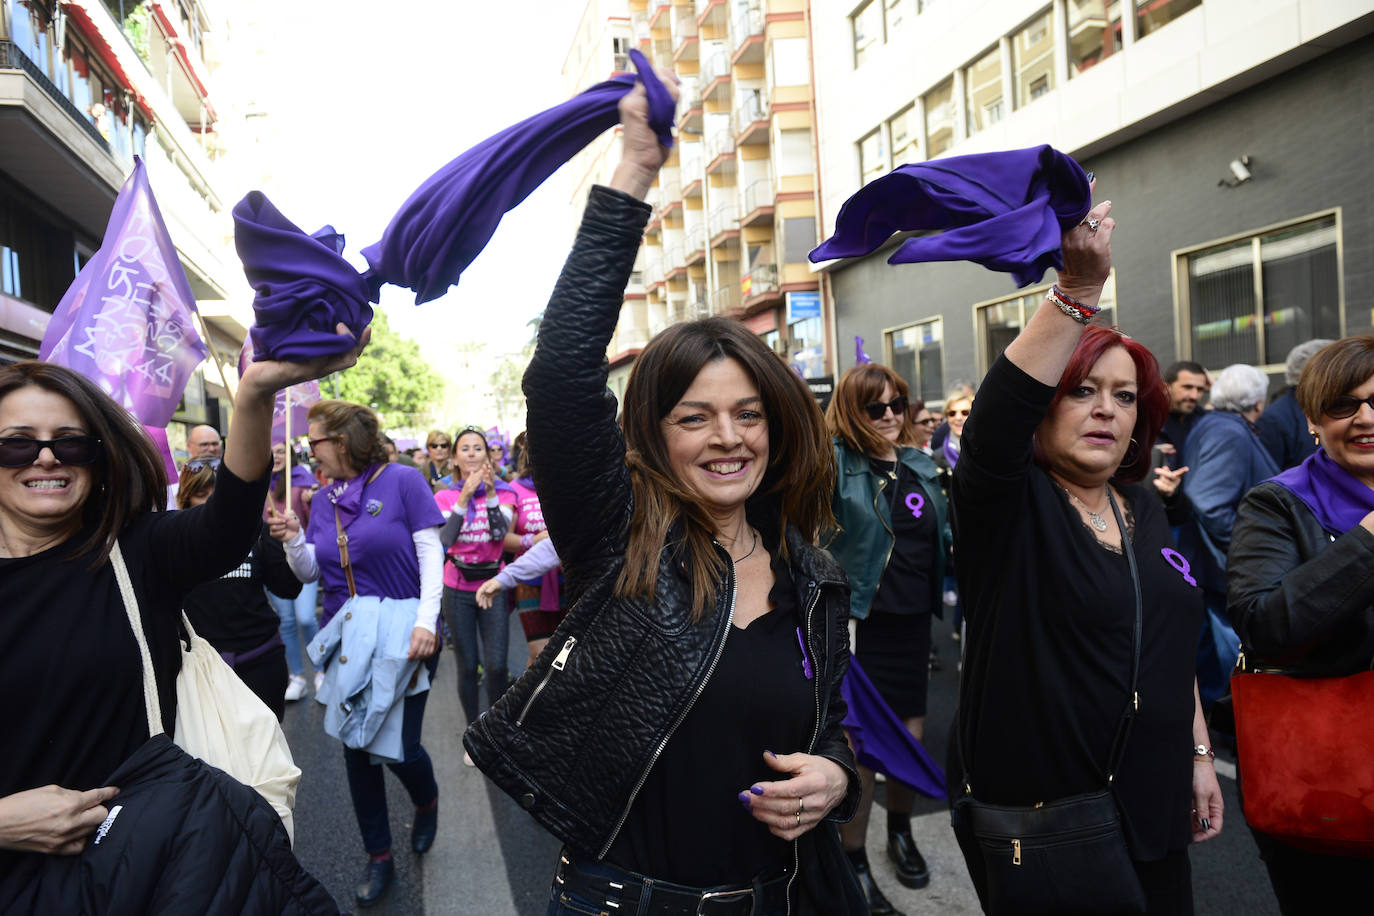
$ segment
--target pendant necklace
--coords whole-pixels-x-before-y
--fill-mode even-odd
[[[1059,486],[1065,493],[1071,501],[1078,504],[1089,516],[1089,522],[1092,528],[1100,533],[1106,532],[1108,528],[1108,524],[1105,518],[1100,514],[1091,509],[1080,499],[1061,485]]]
[[[756,550],[758,542],[758,531],[751,528],[753,535],[753,542],[749,551],[744,555],[737,559],[732,558],[732,564],[736,565],[748,559]]]

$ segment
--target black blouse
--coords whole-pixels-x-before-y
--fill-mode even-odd
[[[939,535],[935,509],[924,505],[924,492],[906,467],[900,463],[870,458],[870,465],[877,476],[888,481],[881,497],[888,500],[894,541],[891,553],[870,606],[870,612],[910,615],[931,614],[930,600],[933,593],[930,579],[935,563]]]
[[[742,805],[737,796],[756,783],[790,778],[768,767],[762,756],[766,750],[781,754],[805,751],[813,730],[815,714],[814,682],[806,676],[797,632],[801,611],[791,575],[775,544],[769,544],[775,583],[767,598],[773,609],[743,628],[732,624],[716,669],[651,770],[606,860],[617,866],[661,880],[696,887],[746,883],[759,874],[792,865],[792,844],[775,836]]]
[[[968,626],[959,717],[974,796],[985,802],[1024,805],[1103,788],[1111,739],[1128,699],[1135,600],[1127,558],[1100,543],[1057,484],[1031,460],[1031,439],[1056,390],[1038,382],[1003,357],[990,370],[967,424],[953,483],[953,516],[960,590]],[[1113,785],[1133,857],[1152,861],[1190,842],[1193,695],[1196,643],[1202,617],[1202,596],[1165,557],[1174,544],[1160,503],[1140,486],[1120,486],[1135,518],[1133,544],[1141,578],[1143,621],[1139,683],[1140,710]]]

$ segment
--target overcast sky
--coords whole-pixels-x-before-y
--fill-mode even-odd
[[[561,70],[583,7],[583,0],[425,0],[398,4],[349,0],[256,0],[258,29],[240,19],[228,38],[242,42],[254,30],[261,36],[262,52],[235,89],[252,95],[268,116],[256,122],[265,128],[258,173],[244,180],[263,189],[284,214],[308,232],[328,222],[347,236],[347,256],[361,269],[360,249],[378,240],[390,217],[423,180],[455,156],[499,130],[566,98]],[[456,375],[456,345],[464,340],[485,343],[491,355],[518,350],[529,337],[526,324],[545,304],[570,243],[574,217],[570,183],[560,171],[504,220],[488,247],[447,296],[417,308],[409,291],[386,286],[381,302],[394,328],[418,339],[428,359],[451,378]],[[483,385],[490,368],[473,366],[468,385]],[[453,408],[460,413],[476,408],[464,398]],[[463,417],[463,422],[489,422],[487,417]]]

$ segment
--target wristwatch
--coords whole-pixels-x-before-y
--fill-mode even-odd
[[[1193,746],[1193,753],[1195,760],[1206,760],[1210,762],[1214,761],[1215,754],[1212,748],[1203,744],[1197,744]]]

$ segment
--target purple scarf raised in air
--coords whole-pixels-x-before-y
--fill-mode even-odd
[[[363,500],[366,484],[383,464],[376,464],[365,469],[363,473],[349,480],[331,484],[326,491],[328,498],[337,509],[341,525],[346,529],[365,507]],[[381,507],[378,501],[374,512],[371,507],[366,507],[370,514],[376,515]]]
[[[1367,514],[1374,510],[1374,490],[1364,484],[1332,460],[1323,449],[1319,449],[1302,463],[1270,479],[1298,497],[1312,512],[1324,529],[1333,536],[1340,536],[1358,525]]]

